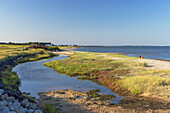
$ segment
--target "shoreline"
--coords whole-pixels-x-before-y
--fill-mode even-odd
[[[143,62],[150,63],[149,66],[149,67],[153,67],[153,69],[156,69],[163,70],[161,69],[166,70],[170,70],[170,60],[162,59],[154,59],[142,58],[137,61],[138,62]],[[70,51],[65,51],[53,52],[51,53],[58,55],[66,55],[70,56],[74,55],[75,52],[86,53],[88,53],[86,52],[80,51],[76,51],[68,50]],[[113,54],[119,55],[123,55],[127,56],[127,54],[115,53],[100,53],[103,54],[110,54],[115,55]],[[97,52],[87,52],[89,53],[95,53]],[[139,57],[131,57],[134,58],[141,58]],[[161,65],[161,66],[158,65],[162,64]]]
[[[41,92],[39,93],[40,99],[40,106],[42,106],[47,103],[53,104],[52,105],[56,108],[57,108],[59,112],[72,113],[107,113],[105,112],[112,113],[118,112],[125,113],[141,113],[145,112],[150,113],[169,113],[170,111],[167,107],[166,109],[166,107],[168,103],[162,103],[162,100],[160,100],[156,98],[149,98],[140,97],[142,98],[132,97],[126,97],[121,103],[117,105],[112,103],[111,100],[107,100],[103,101],[99,100],[98,97],[87,100],[87,92],[82,92],[74,90],[70,90],[64,89],[66,90],[49,91],[45,92]],[[160,109],[159,107],[157,109],[157,106],[160,106],[161,105]]]
[[[1,66],[0,73],[1,77],[0,88],[0,102],[2,105],[0,106],[5,108],[3,109],[1,109],[0,112],[5,112],[5,113],[9,111],[24,112],[36,112],[41,113],[42,111],[38,105],[39,103],[39,101],[33,97],[31,97],[26,94],[21,92],[19,88],[20,83],[16,83],[19,84],[15,86],[13,85],[8,85],[3,83],[3,77],[7,76],[3,74],[7,73],[14,74],[14,72],[12,72],[12,68],[17,65],[21,63],[30,62],[39,60],[48,58],[53,57],[53,55],[46,52],[43,54],[42,55],[40,51],[40,56],[37,58],[36,58],[39,53],[35,53],[31,54],[28,53],[27,55],[22,54],[17,56],[10,56],[10,58],[3,60],[5,61],[0,62],[0,68]],[[6,102],[6,104],[2,104],[2,102]],[[16,74],[14,75],[18,77],[18,75]],[[9,102],[9,98],[13,100],[11,100]],[[8,103],[11,103],[9,106]],[[11,76],[10,74],[9,78]]]
[[[158,110],[159,108],[163,109],[163,105],[167,111],[169,107],[170,108],[169,104],[170,100],[170,99],[166,98],[158,97],[160,98],[153,96],[155,95],[151,95],[145,94],[145,93],[141,95],[139,94],[130,94],[123,89],[122,90],[124,93],[125,98],[121,105],[122,106],[126,106],[127,108],[131,108],[135,110],[136,109],[138,111],[136,108],[137,105],[134,105],[134,103],[139,104],[141,104],[140,107],[146,110],[146,111],[150,109],[154,110],[153,111],[157,109]],[[149,59],[145,59],[135,58],[134,60],[133,58],[133,62],[138,62],[138,63],[142,62],[143,63],[147,60],[147,61],[151,61],[152,60],[155,64],[155,61],[161,62],[165,62],[167,61],[162,61]],[[107,87],[113,91],[117,90],[117,88],[116,87],[112,89],[113,88],[108,87],[108,84],[101,84],[101,82],[96,81],[98,80],[92,79],[93,80],[89,79],[88,80],[94,81],[92,82],[96,82],[101,85]],[[97,53],[83,52],[79,52],[83,54],[81,55],[86,55],[86,53],[95,54],[101,54],[112,55],[116,55],[116,53]],[[149,64],[148,63],[146,69],[148,70],[152,69],[152,68],[157,70],[158,69],[154,67]],[[117,60],[124,60],[124,57],[114,57],[114,58],[110,58],[114,60],[116,61]],[[109,58],[111,57],[109,57],[104,55],[100,55],[105,58]],[[150,106],[150,108],[144,107],[146,105]],[[131,60],[132,60],[132,57],[128,57],[130,61]],[[125,104],[127,103],[131,104],[130,106]],[[72,56],[76,55],[75,54],[70,56],[72,60]],[[79,53],[74,51],[76,54]],[[140,102],[143,101],[143,103]],[[155,106],[160,106],[158,107],[157,107]],[[170,64],[169,61],[168,63]],[[131,106],[133,105],[134,107]],[[78,58],[80,58],[79,56]],[[58,72],[60,72],[59,70]],[[63,71],[62,73],[64,73]],[[69,75],[68,73],[67,75]],[[88,78],[84,78],[86,79]],[[120,92],[119,90],[118,92]],[[169,69],[170,71],[170,68]]]
[[[134,107],[130,108],[132,107],[129,107],[133,105],[126,105],[126,103],[133,104],[134,102],[138,102],[139,100],[139,105],[140,103],[140,101],[144,101],[145,102],[146,100],[146,103],[143,104],[146,104],[147,102],[148,101],[150,102],[147,104],[153,107],[151,111],[150,109],[150,111],[159,112],[164,112],[164,110],[163,109],[155,108],[155,106],[159,106],[161,103],[161,107],[162,105],[165,106],[169,105],[168,106],[170,105],[168,103],[170,102],[165,102],[164,100],[163,104],[161,100],[158,99],[160,98],[154,97],[153,98],[150,94],[148,97],[145,95],[143,95],[144,97],[136,95],[137,97],[132,96],[134,95],[127,95],[122,103],[122,104],[119,105],[119,108],[122,107],[126,107],[124,108],[126,109],[123,108],[123,110],[125,110],[124,113],[127,110],[131,110],[129,111],[133,110],[135,112],[140,111],[142,110],[137,109]],[[62,52],[56,52],[53,54],[58,54],[71,56],[74,55],[75,51],[67,51],[69,52],[64,51]],[[141,108],[145,109],[148,113],[149,111],[147,111],[148,108],[145,108],[144,105],[140,105],[141,106]],[[107,53],[107,55],[116,55],[118,54],[116,53]],[[114,60],[116,60],[119,58],[115,57]],[[145,59],[138,59],[141,60],[147,60]],[[79,52],[82,53],[87,53],[85,52]],[[151,102],[154,102],[154,105],[152,105],[153,103]],[[119,54],[117,55],[122,55],[123,54]],[[165,62],[167,61],[163,61],[161,62]],[[97,82],[95,81],[91,80],[94,82]],[[165,111],[167,111],[166,109],[165,107]],[[114,104],[112,107],[115,106]],[[155,100],[159,100],[159,101],[157,101]],[[104,57],[106,56],[101,56]],[[149,60],[151,59],[146,59]],[[47,92],[50,93],[52,92]],[[21,57],[23,57],[22,55]],[[94,105],[93,103],[92,105]],[[118,109],[120,110],[122,110],[120,109]],[[154,61],[155,63],[155,60]],[[155,109],[157,110],[154,110]]]

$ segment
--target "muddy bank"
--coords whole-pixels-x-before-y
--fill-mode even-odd
[[[148,98],[140,97],[142,98],[130,97],[126,97],[121,103],[117,105],[112,103],[112,101],[110,100],[100,100],[99,97],[91,98],[92,99],[87,99],[89,95],[88,96],[87,92],[83,92],[72,90],[60,90],[56,91],[52,91],[39,93],[41,106],[42,106],[46,103],[50,103],[54,105],[60,109],[62,111],[60,112],[69,113],[117,113],[141,113],[145,112],[150,113],[166,113],[170,112],[170,103],[166,102],[167,101],[162,102],[161,100],[154,98]]]

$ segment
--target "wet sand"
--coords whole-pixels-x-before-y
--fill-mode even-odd
[[[142,98],[138,99],[134,97],[133,100],[130,96],[131,99],[128,98],[128,97],[124,100],[123,100],[121,104],[117,105],[113,104],[110,104],[110,100],[103,101],[99,100],[96,97],[95,99],[93,98],[89,100],[86,100],[87,96],[86,92],[82,92],[73,90],[61,90],[59,91],[64,91],[64,94],[60,94],[55,92],[57,91],[52,91],[39,93],[40,99],[40,106],[43,107],[46,103],[50,103],[54,105],[60,109],[62,113],[169,113],[170,111],[170,105],[167,101],[163,102],[161,100],[154,98]]]

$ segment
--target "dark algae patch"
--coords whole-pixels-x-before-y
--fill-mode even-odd
[[[110,100],[112,98],[117,98],[113,95],[103,95],[99,94],[100,90],[101,89],[97,89],[95,90],[91,90],[87,92],[88,97],[87,98],[86,100],[89,100],[93,98],[94,99],[103,101]],[[96,97],[98,98],[95,98]]]

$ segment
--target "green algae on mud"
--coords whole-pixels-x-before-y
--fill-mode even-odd
[[[96,82],[103,85],[120,94],[126,95],[129,94],[137,95],[147,93],[151,95],[162,97],[169,98],[170,90],[170,70],[157,70],[149,67],[147,63],[136,62],[140,58],[134,57],[130,57],[123,55],[118,54],[102,53],[79,52],[75,52],[75,54],[71,56],[67,59],[56,61],[49,62],[44,64],[45,65],[54,69],[59,72],[64,73],[65,73],[70,76],[79,76],[79,79],[88,79]],[[163,77],[162,74],[167,75],[167,77]]]
[[[85,99],[88,100],[89,100],[93,98],[94,100],[97,96],[97,99],[95,100],[107,101],[105,100],[110,100],[112,98],[117,98],[113,95],[101,95],[97,92],[100,92],[100,89],[95,89],[97,90],[89,90],[86,94],[89,96]]]

